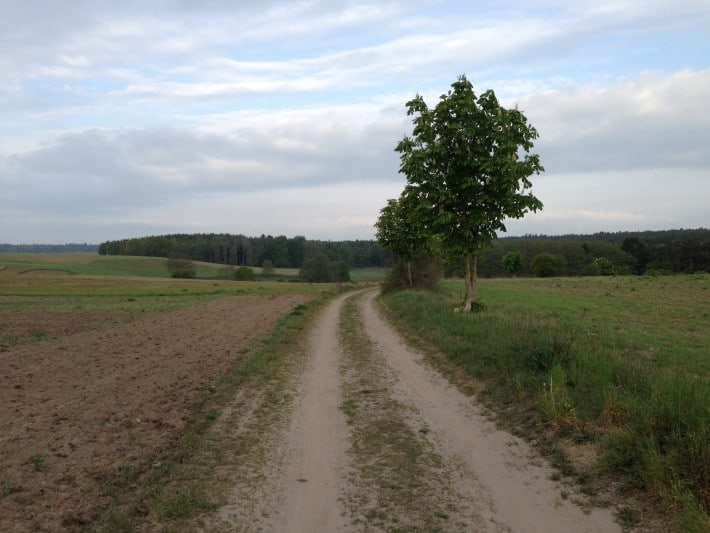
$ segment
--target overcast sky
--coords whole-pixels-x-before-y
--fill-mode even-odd
[[[544,204],[544,211],[507,224],[511,235],[706,227],[710,226],[710,3],[706,0],[374,1],[80,0],[0,0],[0,243],[98,242],[135,236],[181,232],[219,232],[282,235],[334,240],[374,238],[373,224],[387,199],[398,197],[404,185],[395,144],[412,129],[404,104],[419,92],[432,107],[460,74],[466,74],[479,94],[492,88],[503,104],[520,108],[540,133],[535,149],[547,171],[533,179],[533,191]]]

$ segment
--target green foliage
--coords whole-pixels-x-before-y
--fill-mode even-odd
[[[598,435],[603,458],[600,469],[621,478],[626,486],[640,487],[665,501],[668,508],[677,510],[680,530],[701,531],[708,522],[710,473],[710,392],[707,377],[710,370],[704,348],[710,341],[704,322],[707,318],[707,305],[697,296],[710,290],[708,275],[695,277],[654,278],[519,279],[482,281],[480,311],[473,317],[445,312],[453,306],[452,294],[458,285],[447,283],[436,293],[395,292],[384,297],[394,316],[411,323],[419,334],[466,371],[489,382],[488,394],[504,404],[517,402],[538,413],[541,420],[562,435],[578,435],[586,440]]]
[[[315,283],[331,282],[331,274],[330,263],[327,257],[323,254],[319,254],[305,261],[304,262],[299,272],[299,276],[304,282]]]
[[[350,276],[348,268],[344,261],[335,261],[330,264],[330,270],[331,280],[335,282],[350,282]]]
[[[521,218],[526,212],[541,210],[542,204],[531,192],[530,175],[544,171],[537,154],[529,153],[538,134],[519,109],[507,109],[500,105],[493,91],[489,90],[477,97],[470,82],[461,75],[435,107],[431,110],[419,95],[407,103],[408,115],[415,115],[412,137],[405,136],[395,149],[401,154],[400,172],[407,176],[407,185],[403,194],[409,206],[407,218],[416,222],[415,228],[426,228],[428,233],[438,236],[445,255],[451,262],[466,261],[467,300],[471,301],[475,296],[476,270],[475,256],[495,240],[499,231],[505,231],[504,218]]]
[[[409,288],[428,290],[435,290],[438,286],[441,279],[443,271],[440,259],[432,255],[426,255],[418,258],[410,263],[401,259],[396,261],[389,270],[382,286],[382,291],[387,292]]]
[[[234,272],[234,280],[241,281],[253,281],[255,277],[255,274],[253,269],[249,267],[243,266],[239,266]]]
[[[503,256],[501,260],[501,264],[506,273],[512,276],[515,276],[520,273],[524,262],[524,256],[521,252],[517,251],[512,251],[507,253]]]
[[[592,264],[599,273],[600,276],[615,276],[619,273],[616,269],[616,265],[614,265],[614,262],[610,260],[605,257],[596,257],[592,263]]]
[[[534,257],[531,262],[531,268],[534,274],[539,277],[553,277],[562,275],[564,273],[565,263],[564,258],[558,255],[547,253],[541,253]]]
[[[306,282],[313,283],[342,282],[350,281],[350,275],[346,264],[342,261],[331,262],[324,254],[318,254],[312,258],[305,260],[299,272],[300,279]]]

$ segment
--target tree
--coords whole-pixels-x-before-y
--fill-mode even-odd
[[[269,277],[274,275],[275,271],[274,265],[273,265],[272,261],[271,261],[267,259],[263,261],[262,266],[262,275],[265,276]]]
[[[347,265],[344,261],[336,261],[330,263],[330,275],[331,281],[338,282],[348,282],[351,280],[349,272]]]
[[[558,255],[549,253],[540,253],[533,258],[531,264],[531,268],[534,274],[539,277],[554,277],[562,274],[565,266],[565,262],[564,258]]]
[[[422,228],[416,225],[416,221],[411,215],[414,211],[414,207],[411,203],[412,198],[402,194],[399,200],[389,199],[386,206],[381,209],[379,218],[375,225],[377,229],[376,237],[381,246],[397,255],[404,263],[407,287],[413,288],[412,262],[426,253],[429,249],[428,238],[424,233]]]
[[[324,254],[320,253],[312,258],[305,260],[299,272],[299,276],[304,282],[316,283],[327,282],[331,281],[331,271],[330,262]]]
[[[505,272],[512,276],[516,276],[521,270],[524,262],[524,257],[522,253],[517,251],[513,251],[505,253],[501,259],[501,263],[503,268]]]
[[[538,134],[519,109],[508,109],[500,105],[493,91],[489,90],[476,98],[472,84],[461,75],[435,107],[430,109],[419,94],[407,103],[407,115],[415,115],[412,137],[405,136],[394,149],[401,154],[400,172],[407,177],[406,196],[413,199],[414,210],[409,216],[428,232],[439,236],[445,253],[450,260],[462,263],[465,272],[466,290],[464,310],[469,311],[477,295],[477,256],[497,238],[497,232],[506,230],[503,220],[507,218],[520,218],[527,212],[541,210],[542,204],[530,191],[532,185],[528,177],[544,170],[537,154],[529,153]]]

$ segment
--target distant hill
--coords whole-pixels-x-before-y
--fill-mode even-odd
[[[60,253],[83,252],[98,252],[99,245],[95,244],[88,244],[68,243],[63,245],[45,244],[0,244],[0,252],[27,253]]]

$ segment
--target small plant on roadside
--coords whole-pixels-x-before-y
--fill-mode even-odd
[[[543,384],[543,389],[540,400],[542,411],[548,421],[553,424],[559,427],[567,426],[576,424],[576,414],[567,388],[565,371],[560,364],[556,364],[552,369],[549,376],[549,380]]]

